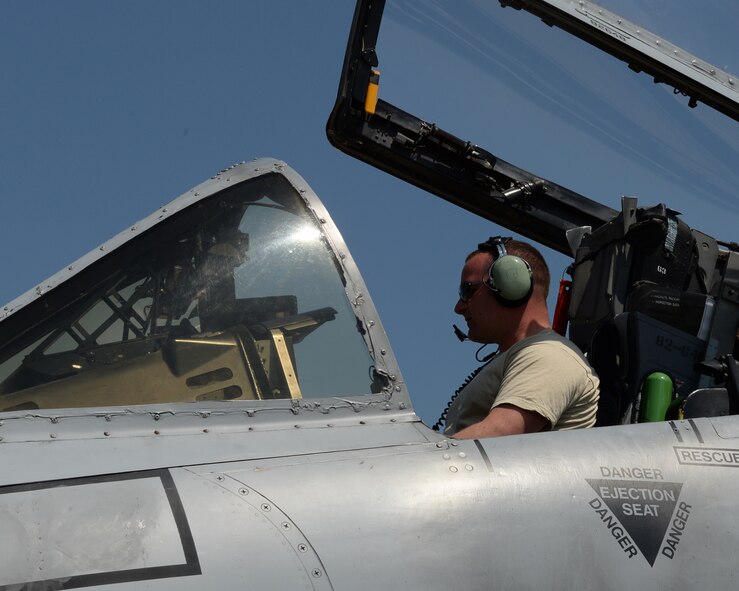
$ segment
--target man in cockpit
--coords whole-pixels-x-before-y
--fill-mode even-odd
[[[529,244],[507,238],[495,237],[482,244],[468,256],[463,268],[455,312],[466,319],[469,339],[478,343],[499,345],[498,352],[482,366],[467,385],[463,387],[450,405],[444,433],[455,438],[473,439],[534,432],[592,427],[595,421],[599,391],[599,380],[579,349],[567,339],[552,330],[546,302],[550,281],[549,270],[541,254]]]

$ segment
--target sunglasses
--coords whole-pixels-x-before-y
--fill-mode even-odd
[[[483,284],[483,282],[462,282],[459,286],[459,300],[466,303]]]

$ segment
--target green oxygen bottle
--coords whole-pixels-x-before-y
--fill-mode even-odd
[[[673,395],[673,383],[670,377],[666,374],[662,372],[653,372],[645,378],[642,391],[641,408],[641,415],[640,422],[649,422],[664,421],[667,410],[672,401]]]

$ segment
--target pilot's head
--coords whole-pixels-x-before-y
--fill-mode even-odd
[[[546,303],[550,281],[550,274],[546,263],[540,252],[530,244],[508,238],[496,237],[480,244],[466,259],[462,272],[458,301],[454,312],[463,316],[467,323],[469,340],[484,343],[498,343],[504,349],[517,340],[516,336],[521,330],[521,325],[533,314],[539,319],[548,318]]]

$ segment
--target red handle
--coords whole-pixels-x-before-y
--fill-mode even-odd
[[[568,321],[568,310],[571,297],[571,291],[572,281],[562,279],[560,283],[557,301],[554,316],[552,328],[558,333],[563,336],[566,334]]]

